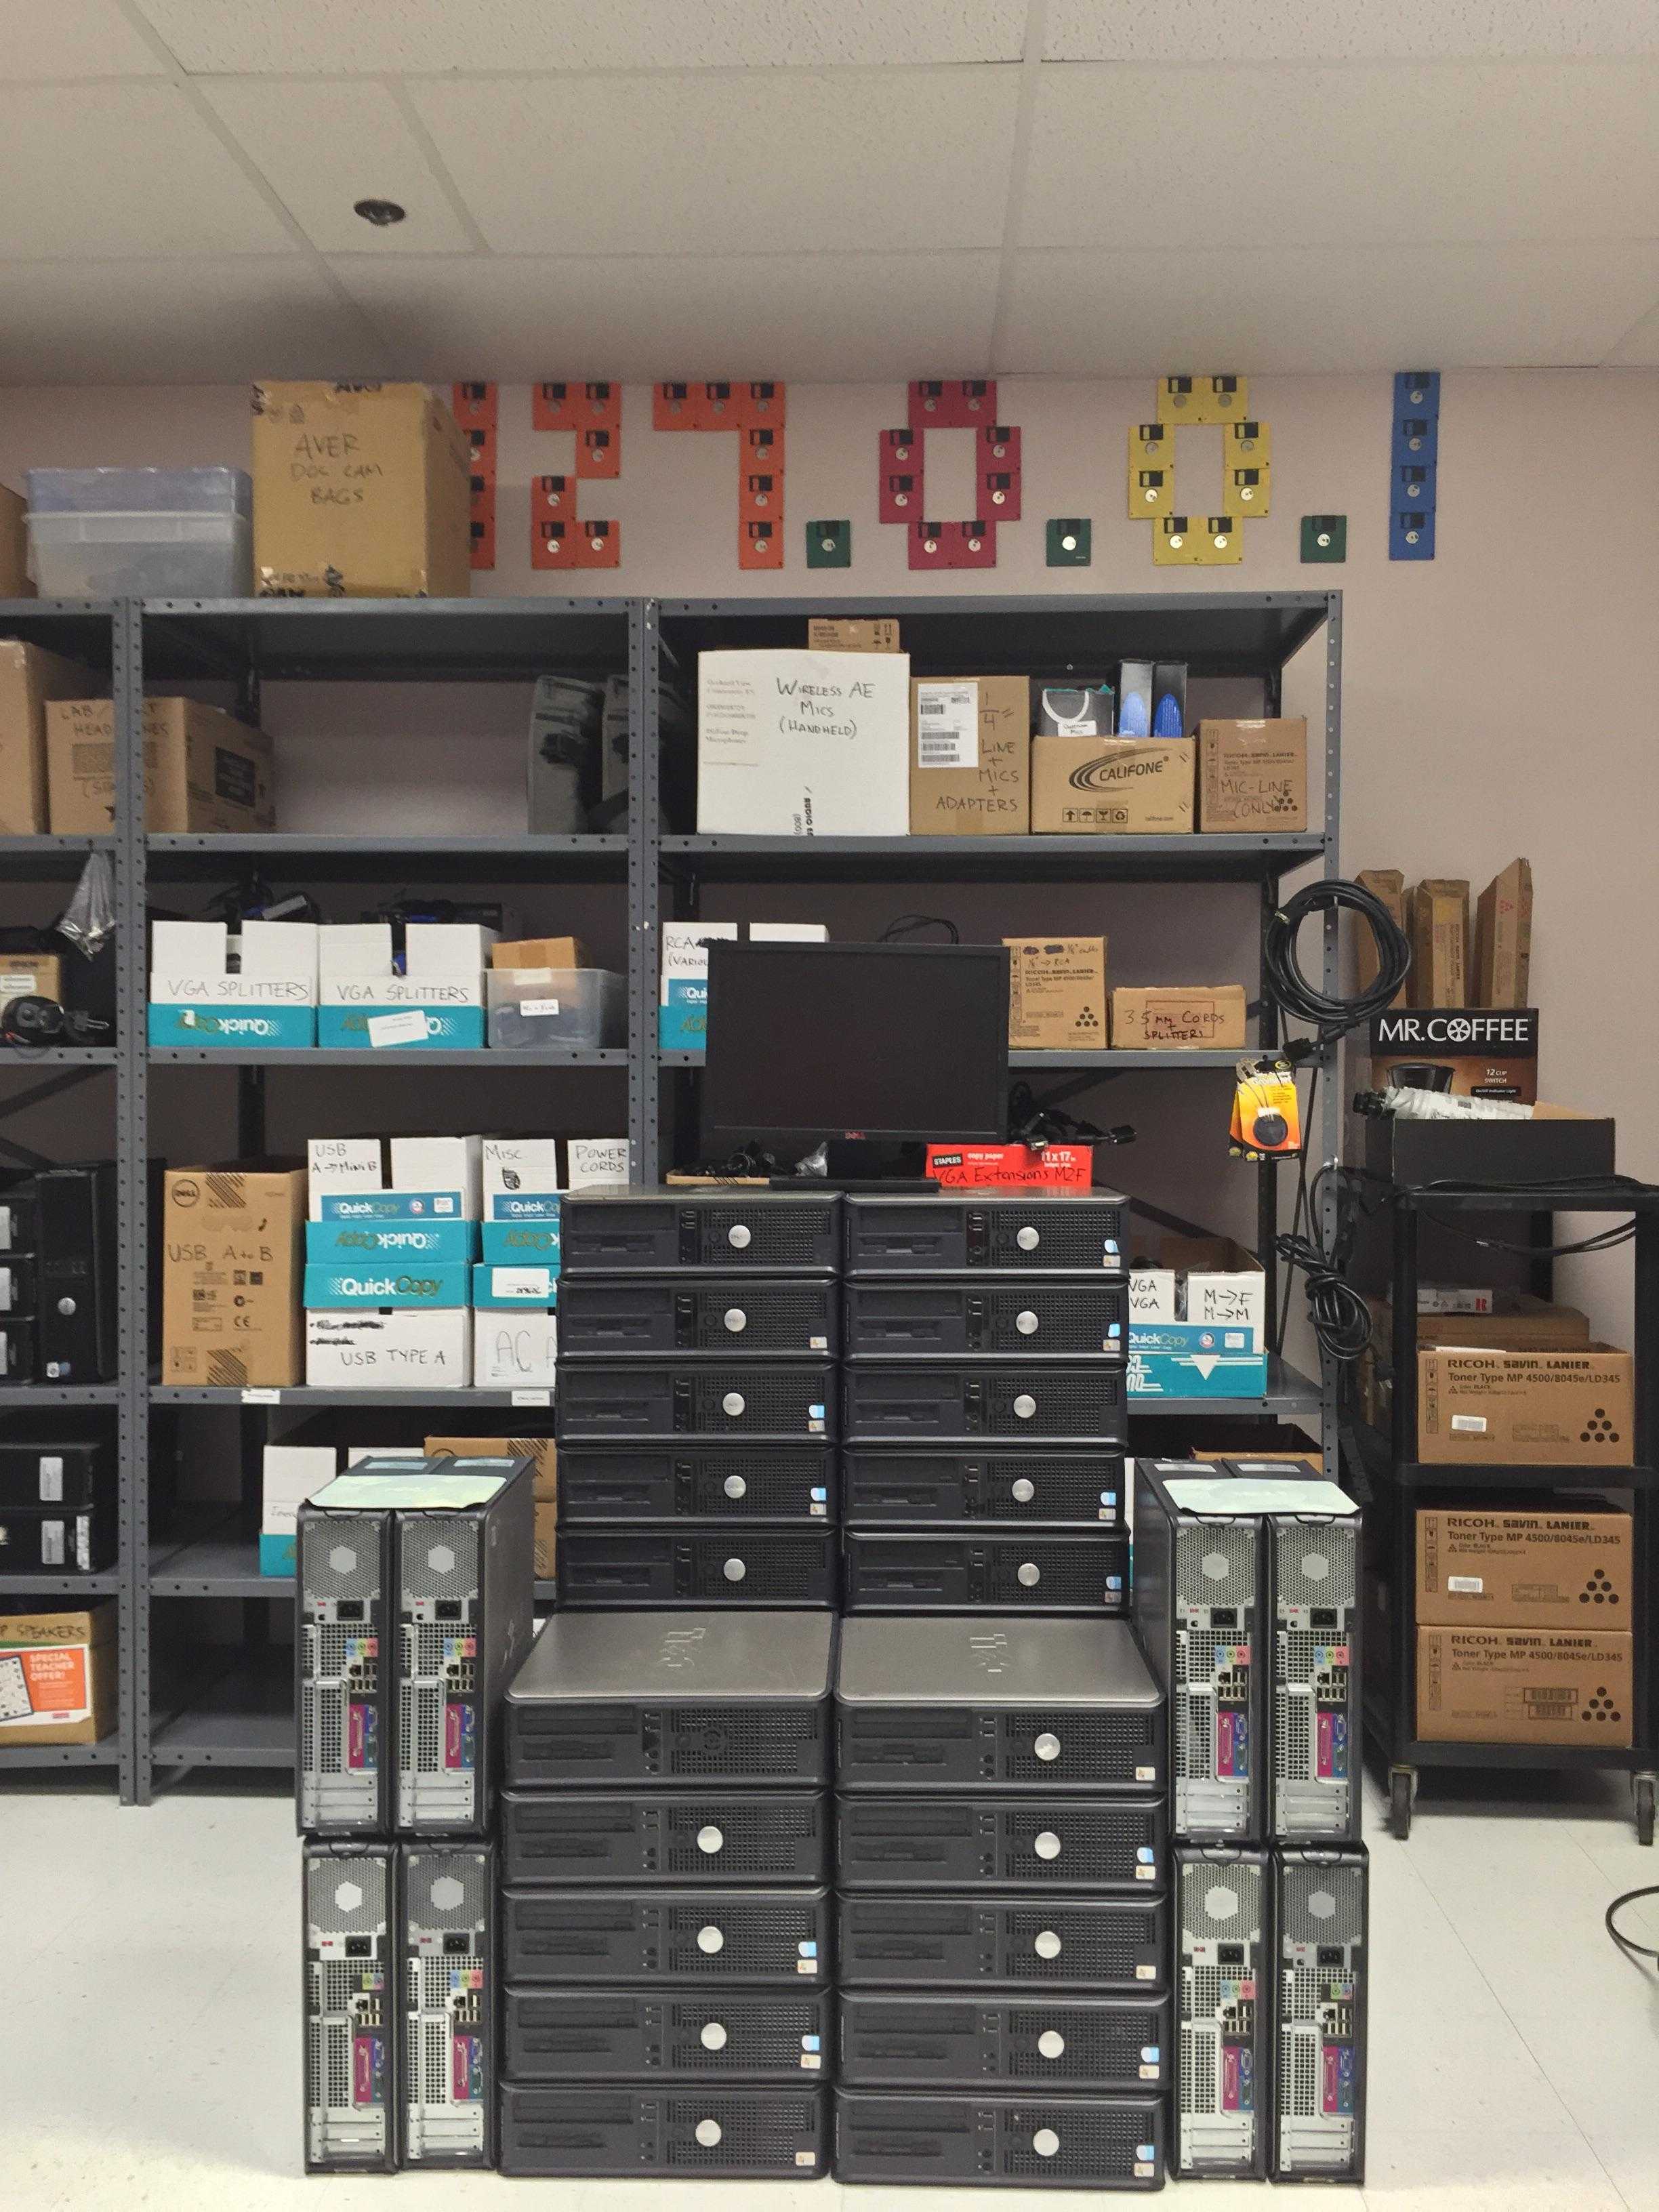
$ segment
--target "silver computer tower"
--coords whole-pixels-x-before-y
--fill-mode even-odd
[[[393,2170],[397,2161],[392,2105],[398,2039],[394,1979],[397,1848],[392,1844],[319,1842],[307,1843],[304,1853],[305,2165],[308,2171]]]
[[[491,2166],[495,2156],[498,2004],[494,1914],[495,1852],[488,1843],[403,1846],[401,1888],[404,2054],[401,2096],[404,2162],[410,2166]]]

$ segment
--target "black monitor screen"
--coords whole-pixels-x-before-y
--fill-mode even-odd
[[[1000,1140],[1006,1131],[1009,956],[1000,945],[746,944],[717,940],[710,944],[703,1123],[705,1144],[800,1140],[804,1151],[826,1138],[853,1136],[894,1139]]]

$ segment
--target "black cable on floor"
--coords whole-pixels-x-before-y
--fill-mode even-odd
[[[1626,1954],[1633,1958],[1659,1961],[1659,1949],[1639,1944],[1621,1932],[1615,1923],[1615,1917],[1621,1909],[1638,1900],[1659,1896],[1659,1885],[1634,1889],[1618,1897],[1607,1908],[1604,1923],[1608,1936]]]

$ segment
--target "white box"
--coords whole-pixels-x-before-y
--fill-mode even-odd
[[[708,964],[707,945],[714,939],[737,941],[740,932],[737,922],[696,923],[667,922],[661,926],[661,954],[659,983],[659,1006],[668,1006],[672,996],[672,983],[698,981],[706,985]]]
[[[1131,1328],[1136,1323],[1173,1322],[1177,1319],[1175,1270],[1163,1268],[1138,1268],[1132,1270],[1129,1279]]]
[[[318,1446],[267,1445],[263,1449],[261,1534],[294,1535],[299,1505],[336,1475],[338,1464],[337,1447],[331,1445]]]
[[[315,1006],[319,996],[319,926],[305,922],[242,922],[236,937],[240,971],[231,973],[232,937],[224,923],[157,921],[151,925],[150,1000],[167,1006],[192,1005]]]
[[[462,1200],[461,1218],[477,1221],[480,1217],[483,1138],[477,1135],[422,1137],[395,1137],[390,1139],[390,1189],[414,1192],[459,1191]]]
[[[372,1017],[401,1010],[427,1010],[437,1018],[427,1025],[433,1042],[483,1048],[483,975],[497,933],[473,924],[409,924],[404,933],[404,974],[394,974],[392,928],[389,922],[318,926],[319,976],[316,1001],[325,1012],[319,1028],[321,1041],[332,1046],[365,1043],[357,1031]]]
[[[309,1387],[428,1389],[467,1388],[471,1379],[471,1312],[465,1307],[440,1309],[313,1309],[307,1311],[307,1380]]]
[[[1190,1323],[1232,1328],[1250,1328],[1255,1333],[1252,1350],[1264,1349],[1266,1324],[1266,1276],[1260,1267],[1249,1271],[1186,1271],[1183,1319]]]
[[[797,922],[770,923],[756,921],[746,925],[750,942],[828,942],[829,932],[826,925]]]
[[[552,1388],[555,1384],[557,1337],[556,1317],[553,1310],[530,1307],[521,1310],[480,1307],[473,1311],[475,1385],[480,1388]]]
[[[307,1139],[307,1215],[312,1221],[320,1220],[323,1195],[350,1191],[379,1190],[386,1188],[383,1139],[378,1138],[313,1138]]]
[[[488,1138],[482,1139],[483,1218],[487,1220],[496,1218],[495,1198],[505,1196],[544,1196],[557,1194],[562,1188],[557,1156],[559,1141],[554,1138]]]
[[[568,1143],[568,1189],[572,1192],[613,1184],[626,1184],[631,1180],[631,1148],[628,1139],[572,1139]]]
[[[908,835],[909,659],[905,653],[815,653],[799,649],[704,651],[698,664],[698,832],[791,836],[903,836]]]

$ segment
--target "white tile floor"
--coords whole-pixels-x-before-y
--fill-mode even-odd
[[[173,1790],[143,1812],[68,1784],[32,1794],[0,1794],[0,1929],[8,1969],[0,2069],[0,2204],[40,2212],[224,2212],[323,2202],[333,2212],[418,2212],[422,2204],[502,2207],[495,2177],[403,2177],[392,2200],[383,2179],[305,2181],[299,2172],[298,1852],[287,1797],[209,1784]],[[1659,1879],[1659,1852],[1638,1850],[1614,1785],[1519,1784],[1488,1797],[1438,1782],[1406,1846],[1390,1840],[1375,1800],[1366,1822],[1374,1863],[1370,2179],[1347,2203],[1514,2212],[1659,2212],[1659,1985],[1608,1943],[1601,1920],[1612,1895]],[[732,2191],[725,2184],[564,2184],[559,2212],[715,2212],[725,2204],[819,2212],[839,2200],[831,2183]],[[849,2211],[1012,2212],[1027,2192],[848,2191]],[[1264,2203],[1257,2188],[1188,2186],[1172,2194],[1205,2212]],[[1638,1938],[1659,1944],[1659,1909],[1632,1913]]]

